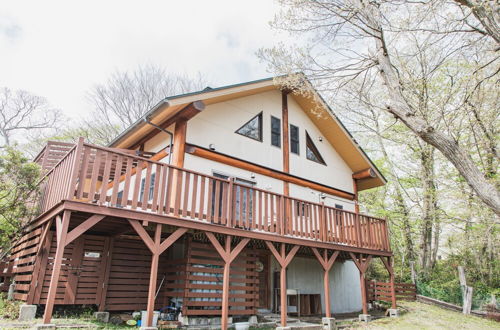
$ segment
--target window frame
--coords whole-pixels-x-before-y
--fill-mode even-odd
[[[327,165],[318,149],[314,143],[307,130],[306,131],[306,159],[317,163],[320,164],[327,166]],[[309,149],[313,153],[318,160],[310,158],[308,153]]]
[[[271,116],[270,124],[271,132],[271,146],[273,146],[281,149],[282,139],[282,128],[281,119],[272,115]],[[273,120],[276,120],[278,123],[278,132],[273,131]],[[273,134],[278,134],[278,145],[273,144]]]
[[[290,148],[290,153],[292,153],[300,156],[300,129],[298,126],[291,124],[289,124],[289,128]],[[296,128],[297,133],[297,137],[296,140],[295,142],[293,138],[292,135],[292,127]],[[292,143],[296,142],[297,146],[297,152],[294,152],[292,147]]]
[[[240,135],[251,139],[256,141],[263,142],[263,110],[246,122],[235,131],[235,133]],[[244,127],[247,125],[256,118],[257,117],[258,117],[260,130],[259,131],[259,137],[258,139],[241,133],[239,131]]]

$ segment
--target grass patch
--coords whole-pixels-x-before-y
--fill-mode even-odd
[[[360,328],[373,330],[380,329],[451,329],[449,330],[466,329],[474,330],[483,329],[500,329],[500,323],[476,316],[466,316],[461,313],[444,309],[440,307],[417,302],[412,302],[402,301],[397,304],[406,311],[399,318],[386,318],[375,320],[366,324],[362,324],[358,323],[354,328]]]

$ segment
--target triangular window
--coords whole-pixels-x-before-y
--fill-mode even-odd
[[[257,115],[251,119],[240,128],[235,132],[258,141],[262,142],[262,112]]]
[[[306,155],[307,159],[317,162],[321,164],[326,165],[321,155],[318,150],[314,144],[307,131],[306,132]]]

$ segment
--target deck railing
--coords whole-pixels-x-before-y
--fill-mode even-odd
[[[89,203],[149,212],[192,220],[207,222],[211,224],[333,243],[385,251],[389,250],[387,227],[385,220],[330,207],[320,203],[315,203],[286,196],[236,182],[232,179],[223,179],[107,148],[88,144],[81,142],[69,151],[67,155],[51,170],[45,176],[42,189],[41,212],[46,211],[63,199],[77,200]]]

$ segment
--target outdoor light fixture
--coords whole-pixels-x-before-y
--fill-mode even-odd
[[[323,140],[323,138],[321,136],[318,138],[319,142],[322,142]]]
[[[209,143],[209,149],[212,150],[216,150],[215,146],[212,142],[210,145]]]

